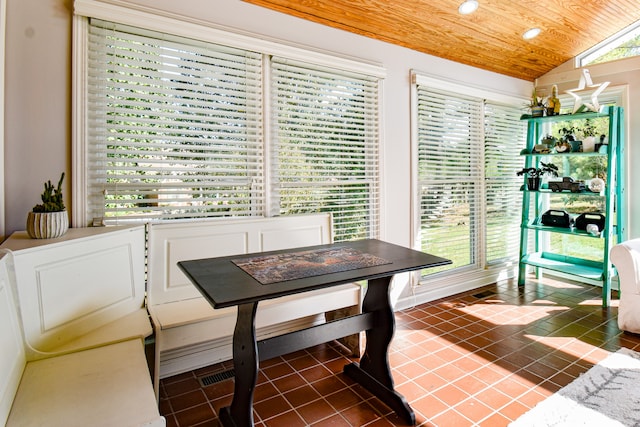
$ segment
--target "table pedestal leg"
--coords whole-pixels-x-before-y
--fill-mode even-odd
[[[253,426],[253,395],[256,383],[258,371],[258,358],[255,329],[255,318],[258,302],[239,305],[233,339],[233,356],[235,375],[234,393],[231,406],[222,408],[220,412],[220,421],[224,427],[238,427]]]
[[[415,425],[415,414],[408,404],[405,398],[394,390],[394,385],[388,360],[388,351],[395,329],[395,320],[389,297],[389,287],[392,277],[369,280],[368,288],[363,303],[363,313],[376,312],[374,329],[366,330],[366,346],[364,356],[360,359],[360,364],[354,363],[344,366],[344,372],[363,386],[391,408],[408,424]]]

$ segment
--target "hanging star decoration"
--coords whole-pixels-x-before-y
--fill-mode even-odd
[[[582,74],[580,78],[578,87],[573,89],[567,90],[565,92],[574,98],[574,103],[573,114],[586,111],[591,111],[598,112],[600,109],[600,105],[597,98],[599,94],[603,92],[609,84],[611,82],[606,82],[595,84],[592,81],[590,73],[588,69],[583,69]],[[596,89],[592,93],[590,98],[592,103],[587,103],[583,101],[581,96],[575,92],[588,91],[588,90]]]

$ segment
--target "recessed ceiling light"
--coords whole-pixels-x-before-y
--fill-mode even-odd
[[[466,1],[465,1],[461,4],[460,5],[458,10],[460,14],[469,14],[475,12],[478,8],[479,5],[477,0],[468,0]]]
[[[540,28],[532,28],[523,33],[523,39],[528,40],[532,39],[536,37],[540,34],[541,30]]]

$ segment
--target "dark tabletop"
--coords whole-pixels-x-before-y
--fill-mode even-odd
[[[221,308],[334,286],[341,284],[390,276],[399,273],[450,264],[450,260],[374,239],[368,239],[277,251],[184,261],[178,262],[178,266],[187,276],[214,308]],[[387,264],[319,275],[269,284],[262,284],[231,261],[240,259],[303,251],[339,247],[345,247],[382,258],[391,262]]]

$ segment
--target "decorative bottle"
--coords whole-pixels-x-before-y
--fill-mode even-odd
[[[557,85],[553,85],[551,94],[547,102],[547,116],[558,115],[560,114],[560,109],[561,103],[557,96]]]

